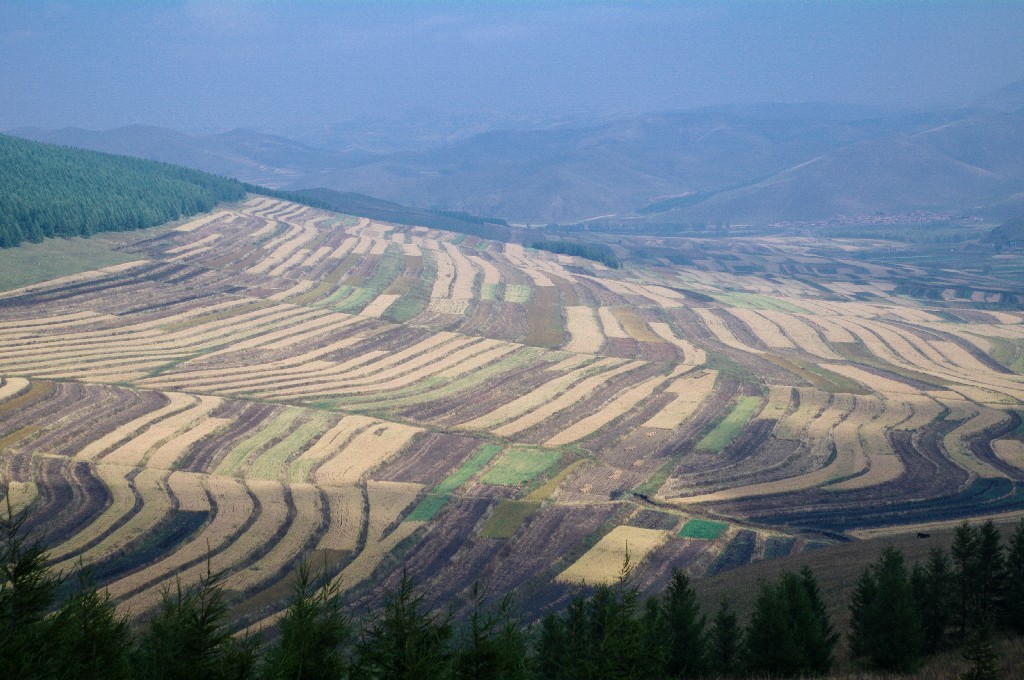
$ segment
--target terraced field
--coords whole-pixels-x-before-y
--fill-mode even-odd
[[[701,576],[884,527],[1024,510],[1023,287],[973,278],[971,291],[986,290],[983,303],[940,278],[951,294],[926,300],[904,296],[896,283],[922,272],[860,262],[845,248],[829,254],[815,241],[736,240],[727,259],[705,242],[691,267],[646,261],[615,271],[589,261],[417,227],[399,227],[256,197],[179,226],[118,236],[126,263],[0,293],[0,476],[13,508],[31,508],[31,524],[46,531],[55,565],[89,564],[126,611],[145,616],[173,575],[192,583],[209,564],[224,570],[242,625],[272,624],[288,596],[287,581],[298,560],[310,557],[355,599],[376,597],[406,566],[437,602],[461,596],[475,579],[499,593],[515,588],[528,606],[565,599],[578,582],[607,582],[618,575],[626,549],[642,587],[662,587],[674,567]]]

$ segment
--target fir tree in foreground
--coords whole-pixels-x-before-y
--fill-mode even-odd
[[[832,628],[814,576],[806,569],[799,574],[784,572],[777,583],[762,582],[747,634],[748,669],[756,673],[782,677],[825,674],[831,668],[837,637]]]
[[[351,628],[343,612],[339,588],[324,575],[318,587],[313,581],[309,564],[304,561],[297,570],[291,602],[279,624],[279,638],[266,651],[261,675],[266,680],[327,680],[344,677],[346,670],[345,649],[351,637]]]
[[[919,665],[924,643],[924,635],[920,616],[902,553],[891,547],[887,547],[877,562],[867,567],[861,575],[851,597],[851,634],[850,639],[851,655],[867,660],[871,666],[885,671],[907,672],[913,670]]]

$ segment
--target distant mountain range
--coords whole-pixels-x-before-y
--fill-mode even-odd
[[[504,217],[516,223],[570,223],[594,218],[663,224],[715,221],[758,224],[794,220],[825,220],[842,215],[950,210],[1001,217],[1024,210],[1024,84],[1021,80],[983,98],[967,108],[894,115],[861,108],[821,105],[777,105],[730,107],[642,116],[576,126],[564,123],[531,130],[488,131],[455,141],[391,153],[316,148],[287,138],[243,130],[197,137],[155,127],[133,126],[109,131],[18,129],[9,133],[37,140],[171,162],[264,185],[289,189],[325,188],[369,195],[414,206]]]

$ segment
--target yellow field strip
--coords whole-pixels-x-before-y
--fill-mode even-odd
[[[19,377],[3,378],[3,383],[0,387],[0,401],[12,398],[28,388],[30,384],[29,380]]]
[[[168,249],[164,251],[164,255],[174,255],[187,252],[207,246],[222,238],[222,234],[218,233],[212,233],[196,241],[190,242],[183,245]]]
[[[288,386],[304,385],[321,380],[336,374],[342,374],[353,367],[364,365],[388,354],[382,350],[372,350],[340,364],[328,362],[308,362],[303,365],[290,368],[284,368],[249,372],[252,377],[229,380],[224,379],[221,384],[217,384],[216,391],[223,394],[259,394],[260,390],[271,389],[275,392]]]
[[[233,384],[249,382],[256,378],[267,377],[268,382],[272,375],[319,374],[324,370],[340,365],[334,362],[318,361],[320,357],[350,346],[363,340],[363,336],[351,336],[305,353],[257,365],[245,365],[214,369],[178,369],[174,372],[141,381],[143,384],[155,386],[166,385],[176,385],[186,381],[190,386],[215,385],[219,388],[225,388]],[[260,349],[274,350],[321,335],[321,330],[314,331],[263,346]],[[377,350],[359,358],[369,361],[378,356],[384,356],[386,352]],[[339,330],[352,322],[343,321],[336,325],[324,330]],[[358,321],[358,317],[352,317],[353,321]]]
[[[103,456],[103,463],[111,464],[138,466],[144,463],[149,453],[155,449],[159,450],[165,444],[169,444],[176,438],[208,418],[209,414],[223,403],[222,398],[203,395],[198,397],[197,403],[175,414],[151,424],[147,429],[110,452]]]
[[[726,326],[723,320],[709,308],[695,308],[692,310],[699,315],[707,328],[716,338],[722,344],[744,352],[759,354],[761,350],[750,347],[738,339]]]
[[[220,210],[208,214],[200,218],[190,221],[175,228],[176,232],[192,232],[216,220],[234,214],[229,211]]]
[[[171,473],[167,481],[168,488],[177,501],[179,512],[208,512],[213,509],[204,485],[207,475],[179,470]]]
[[[452,333],[442,332],[433,335],[418,343],[401,351],[384,355],[380,360],[368,364],[362,361],[360,365],[344,371],[337,371],[323,377],[331,379],[333,383],[346,384],[362,384],[382,378],[386,378],[401,374],[419,366],[426,365],[467,346],[478,343],[480,339],[469,336],[462,336]]]
[[[167,471],[143,469],[133,479],[134,486],[143,499],[140,509],[123,524],[103,538],[101,542],[81,553],[54,565],[54,570],[72,572],[77,568],[78,563],[89,564],[97,562],[124,548],[132,541],[151,529],[172,510],[172,504],[165,482]]]
[[[345,447],[323,462],[316,471],[315,478],[317,484],[325,486],[343,486],[357,483],[373,469],[399,453],[422,428],[396,423],[382,423],[374,425],[357,434]]]
[[[859,328],[862,332],[858,334],[871,351],[895,365],[919,371],[923,370],[935,376],[963,384],[997,392],[1017,400],[1024,401],[1024,384],[1010,380],[986,367],[981,371],[967,371],[947,362],[939,363],[918,349],[913,342],[897,331],[882,323],[867,321],[850,321],[851,325],[855,331]]]
[[[799,407],[789,415],[778,421],[774,431],[776,437],[780,439],[800,440],[809,423],[818,418],[828,406],[830,398],[828,393],[814,388],[806,388],[802,387],[797,389],[799,396]]]
[[[356,245],[352,250],[352,254],[363,255],[368,253],[374,241],[370,236],[359,236]]]
[[[119,319],[116,315],[98,313],[87,309],[87,311],[44,317],[37,317],[29,319],[20,319],[16,321],[0,321],[0,334],[4,337],[14,337],[14,334],[30,334],[78,325],[91,324],[100,321],[109,321]]]
[[[687,375],[676,379],[666,388],[665,392],[677,395],[675,399],[664,407],[656,414],[642,425],[645,427],[674,430],[680,427],[683,422],[687,420],[712,393],[719,373],[713,370],[707,370],[691,375]]]
[[[820,328],[827,342],[834,343],[853,343],[857,340],[844,326],[828,317],[824,316],[805,316],[801,317],[807,322]],[[803,300],[800,304],[805,304]]]
[[[327,498],[330,517],[329,524],[315,550],[353,551],[357,546],[362,524],[363,504],[362,489],[357,486],[348,486],[344,487],[324,487],[323,492]]]
[[[777,324],[752,309],[736,308],[726,308],[727,312],[738,319],[746,325],[756,337],[768,347],[775,349],[791,349],[795,347],[791,340],[784,334]]]
[[[134,467],[111,465],[98,465],[95,469],[97,476],[101,479],[111,496],[111,504],[97,517],[73,536],[50,551],[50,559],[55,562],[63,561],[80,551],[85,545],[101,536],[134,509],[137,500],[128,477],[136,471]]]
[[[366,544],[358,555],[331,583],[345,591],[366,579],[395,546],[425,524],[424,522],[401,522],[387,537],[382,534],[417,497],[423,486],[418,484],[369,481],[367,485],[369,500],[368,530]]]
[[[879,392],[907,394],[919,394],[921,390],[905,383],[878,375],[850,364],[821,363],[821,367],[854,380],[874,391]]]
[[[225,580],[224,588],[231,591],[245,592],[275,578],[282,569],[302,555],[305,546],[322,525],[322,502],[320,490],[311,484],[292,484],[287,487],[296,511],[286,533],[274,545],[269,552],[246,568],[237,571]]]
[[[636,405],[650,397],[653,392],[665,382],[668,378],[662,376],[649,379],[627,390],[605,405],[596,413],[574,423],[544,442],[543,446],[553,448],[577,441],[586,437],[633,409]]]
[[[390,306],[402,296],[398,294],[380,294],[364,308],[359,314],[361,316],[374,318],[378,318],[384,314]]]
[[[532,263],[528,264],[530,265],[520,267],[520,271],[521,271],[530,277],[536,287],[553,287],[556,285]]]
[[[528,393],[481,416],[459,425],[459,429],[478,430],[487,430],[519,416],[529,411],[549,402],[574,384],[582,380],[595,371],[622,365],[624,360],[613,358],[603,358],[598,361],[576,369],[571,372],[557,377],[539,386]]]
[[[208,568],[214,572],[225,571],[235,571],[250,558],[252,554],[267,544],[287,521],[288,509],[282,485],[278,482],[259,480],[249,480],[246,485],[260,503],[260,512],[255,522],[238,538],[209,556],[209,564],[203,561],[181,571],[175,570],[175,579],[185,588],[191,587],[206,575]],[[128,599],[124,604],[128,610],[137,614],[151,609],[159,603],[161,594],[161,584],[156,584]]]
[[[476,255],[468,255],[468,259],[476,265],[483,273],[483,278],[482,283],[485,285],[496,285],[500,283],[501,279],[500,270],[492,263],[488,260]]]
[[[943,442],[946,452],[952,460],[970,473],[986,478],[1003,477],[1003,473],[996,470],[986,463],[974,457],[967,440],[979,435],[984,431],[1005,421],[1009,416],[1004,412],[976,405],[970,402],[959,402],[953,399],[943,398],[939,401],[950,408],[969,413],[968,419],[953,430],[945,435]]]
[[[268,276],[277,277],[283,276],[299,266],[310,257],[311,252],[307,249],[301,246],[297,249],[281,263],[268,272]]]
[[[299,248],[316,238],[318,233],[315,228],[304,225],[291,224],[288,232],[279,240],[275,239],[265,245],[266,249],[275,248],[261,261],[245,271],[251,274],[264,274],[268,273],[273,276],[275,271],[281,271],[285,264]]]
[[[997,456],[1004,462],[1020,470],[1024,470],[1024,441],[1013,439],[1000,439],[992,442],[993,449]]]
[[[436,272],[431,294],[431,298],[450,298],[450,289],[455,276],[454,264],[448,254],[442,251],[432,251],[431,253],[436,263]]]
[[[699,366],[706,363],[707,357],[705,352],[688,341],[677,336],[672,329],[667,323],[657,322],[650,322],[649,325],[654,333],[683,352],[683,359],[682,363],[692,366]]]
[[[127,441],[145,428],[162,419],[166,418],[198,404],[198,398],[191,395],[169,392],[163,394],[168,399],[168,403],[159,409],[143,415],[121,426],[106,435],[89,443],[74,456],[79,459],[92,460],[98,457],[114,447]]]
[[[230,424],[232,420],[228,419],[211,417],[204,420],[174,437],[151,453],[145,465],[149,468],[172,470],[178,461],[188,450],[191,446],[205,437],[214,433]]]
[[[299,295],[308,291],[317,285],[317,281],[307,280],[302,280],[297,284],[285,290],[267,297],[269,300],[276,301],[283,301],[289,298]]]
[[[644,362],[634,361],[587,378],[558,396],[545,402],[537,408],[491,431],[498,436],[511,436],[539,424],[548,418],[557,413],[573,406],[613,378],[645,365]]]
[[[447,242],[443,245],[447,253],[451,258],[454,265],[455,275],[451,290],[451,298],[459,300],[469,300],[474,298],[473,290],[477,275],[477,271],[460,249]]]
[[[404,387],[456,364],[461,361],[500,345],[510,347],[509,351],[515,347],[501,341],[485,339],[481,340],[466,337],[455,341],[398,365],[389,367],[367,376],[350,377],[343,374],[331,375],[324,373],[319,381],[313,381],[301,386],[290,388],[280,388],[275,391],[278,396],[288,396],[305,395],[333,390],[338,390],[354,394],[379,391],[399,387]]]
[[[252,349],[277,349],[291,345],[303,339],[328,332],[333,332],[357,322],[355,317],[338,313],[318,313],[314,312],[291,322],[285,328],[260,335],[254,338],[231,344],[223,349],[213,353],[207,356],[214,356]]]
[[[825,359],[838,360],[842,358],[826,345],[816,331],[804,322],[800,316],[773,310],[758,310],[757,314],[776,324],[787,337],[801,349],[809,354]]]
[[[555,577],[555,581],[565,583],[585,584],[589,586],[614,584],[620,579],[627,552],[632,566],[638,565],[655,549],[667,542],[671,533],[667,531],[626,526],[617,526],[569,567]]]
[[[623,329],[619,321],[612,312],[611,308],[607,307],[599,307],[597,311],[601,324],[604,335],[609,338],[620,339],[629,339],[630,337]]]
[[[328,257],[331,259],[342,259],[353,251],[359,240],[358,238],[350,236],[343,240],[333,251]]]
[[[792,387],[788,386],[772,385],[768,387],[768,399],[765,405],[755,418],[755,420],[768,419],[778,420],[784,417],[790,406],[792,399]]]
[[[308,472],[324,460],[330,459],[342,453],[348,446],[357,434],[371,427],[381,425],[383,421],[364,416],[354,415],[346,415],[294,461],[290,465],[288,475],[290,480],[298,482],[310,481]]]
[[[604,338],[593,311],[590,307],[582,306],[567,306],[565,310],[570,341],[562,348],[566,351],[582,353],[596,353],[604,345]]]
[[[0,484],[0,491],[5,491],[4,501],[0,501],[0,513],[6,514],[9,510],[12,515],[16,515],[29,507],[39,495],[38,487],[34,482],[28,482],[8,481],[5,486]]]

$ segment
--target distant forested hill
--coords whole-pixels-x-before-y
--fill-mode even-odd
[[[39,241],[46,237],[84,236],[103,231],[122,231],[147,227],[212,209],[219,202],[244,198],[246,190],[239,182],[194,170],[152,161],[56,146],[0,134],[0,247],[16,246],[24,240]]]

